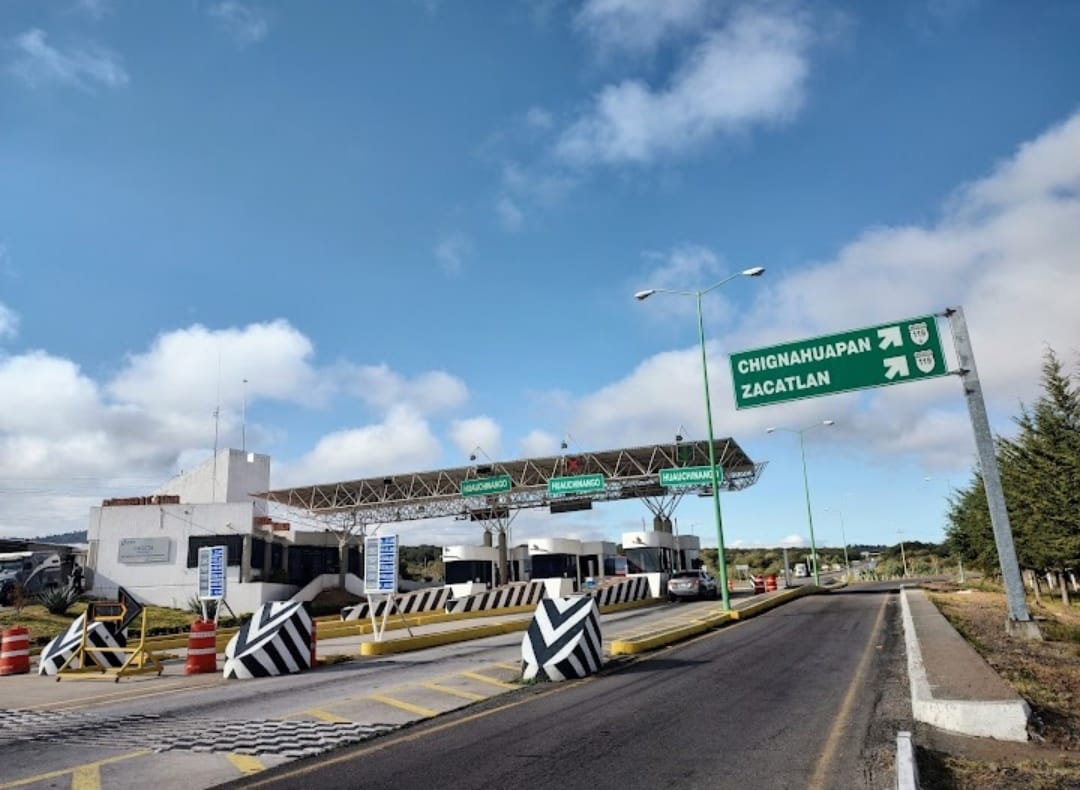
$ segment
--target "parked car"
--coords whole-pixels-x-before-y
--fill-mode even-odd
[[[675,601],[690,598],[716,598],[718,594],[718,588],[716,579],[703,569],[674,572],[668,582],[668,601]]]

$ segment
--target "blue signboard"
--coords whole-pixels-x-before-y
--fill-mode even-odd
[[[365,539],[365,570],[364,587],[365,593],[377,593],[392,594],[396,592],[397,586],[398,556],[398,535],[389,535],[387,536],[369,537]]]
[[[223,600],[225,596],[227,559],[226,546],[199,547],[198,559],[199,600]]]

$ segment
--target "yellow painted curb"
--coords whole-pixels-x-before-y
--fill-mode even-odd
[[[697,621],[673,628],[664,629],[642,636],[619,640],[614,640],[611,645],[611,655],[630,655],[645,652],[696,636],[723,625],[733,618],[731,612],[722,612],[706,616]]]
[[[756,616],[797,598],[822,592],[821,588],[810,586],[804,586],[787,590],[774,597],[739,610],[733,610],[731,614],[735,620],[744,620]]]
[[[519,620],[510,622],[475,626],[469,628],[390,640],[385,642],[365,642],[360,645],[360,655],[382,655],[405,652],[503,634],[526,630],[532,620]]]

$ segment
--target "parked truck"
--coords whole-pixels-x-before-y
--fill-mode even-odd
[[[11,605],[17,587],[21,587],[25,596],[34,596],[50,588],[61,587],[67,583],[65,576],[61,554],[53,551],[20,551],[14,552],[0,553],[0,605]]]

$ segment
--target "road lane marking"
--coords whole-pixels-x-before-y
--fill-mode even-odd
[[[432,682],[426,682],[419,684],[424,688],[473,701],[479,701],[487,699],[486,696],[463,690],[445,686]]]
[[[498,662],[494,665],[501,668],[520,672],[522,668],[520,662]]]
[[[563,692],[594,679],[596,675],[586,679],[560,683],[551,689],[513,702],[447,722],[424,727],[420,730],[396,737],[385,737],[366,747],[361,747],[315,763],[283,772],[256,782],[241,785],[248,788],[256,788],[306,775],[318,770],[350,761],[367,754],[384,750],[400,744],[409,743],[441,732],[448,729],[471,723],[478,720],[554,694]]]
[[[468,671],[463,671],[456,674],[467,678],[490,684],[505,689],[516,689],[521,687],[515,684],[509,683],[474,672]]]
[[[320,708],[309,708],[302,712],[320,720],[332,723],[351,723],[351,720]]]
[[[370,694],[368,698],[381,703],[392,706],[411,713],[425,717],[432,717],[438,715],[437,711],[390,697],[379,694]]]
[[[255,756],[235,753],[226,753],[225,756],[228,761],[245,775],[253,775],[265,770],[266,766]]]
[[[71,790],[101,790],[101,785],[100,766],[95,763],[78,766],[72,773],[71,786]]]
[[[117,756],[94,762],[57,770],[1,784],[0,790],[7,790],[53,779],[70,774],[74,775],[78,770],[93,766],[98,769],[102,766],[124,761],[151,754],[151,750],[141,750]]]
[[[210,688],[210,684],[193,688],[190,684],[180,683],[163,689],[159,687],[144,693],[117,692],[79,699],[58,701],[36,705],[30,709],[37,710],[53,710],[59,712],[67,712],[92,707],[96,704],[108,704],[114,702],[126,701],[182,692],[189,689],[194,690]]]
[[[887,606],[891,598],[885,595],[856,670],[853,674],[846,693],[828,736],[812,777],[807,788],[811,790],[826,790],[825,776],[835,757],[843,731],[848,723],[857,695],[858,690],[861,686],[875,650]]]

